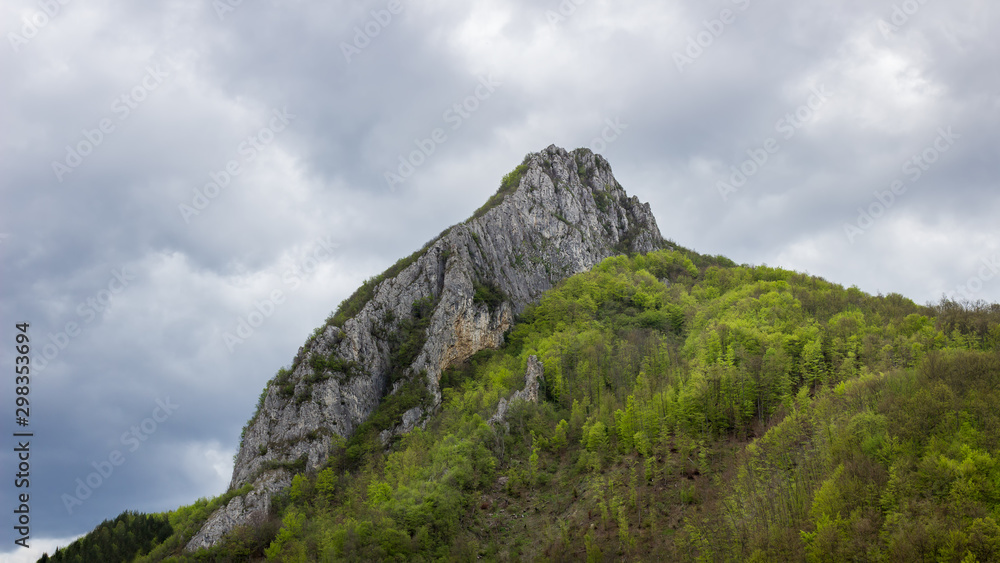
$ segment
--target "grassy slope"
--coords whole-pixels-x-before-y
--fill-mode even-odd
[[[1000,559],[1000,459],[1000,420],[993,407],[1000,399],[998,307],[918,306],[898,295],[872,296],[804,275],[768,267],[737,267],[723,258],[704,257],[682,249],[635,257],[616,257],[563,283],[525,313],[500,351],[484,352],[443,375],[443,407],[425,430],[416,430],[388,449],[340,447],[319,474],[298,476],[268,522],[237,532],[219,547],[194,556],[178,554],[186,532],[207,515],[203,506],[170,513],[175,535],[140,561],[339,560],[659,560],[758,561],[789,560],[983,561]],[[507,428],[486,425],[500,398],[521,387],[527,356],[534,354],[545,366],[545,400],[538,405],[516,404],[507,415]]]

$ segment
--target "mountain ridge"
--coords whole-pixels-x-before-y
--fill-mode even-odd
[[[426,367],[455,347],[453,325],[439,323],[449,302],[462,305],[471,318],[496,319],[517,309],[498,278],[475,269],[475,256],[491,256],[492,242],[472,239],[473,220],[447,231],[349,297],[263,392],[261,410],[247,426],[244,453],[262,471],[222,495],[150,517],[126,513],[53,555],[52,562],[490,560],[809,561],[1000,561],[1000,368],[1000,304],[943,302],[923,307],[898,294],[876,295],[777,267],[743,265],[676,246],[622,256],[614,249],[631,229],[621,222],[603,249],[612,255],[587,270],[553,283],[550,268],[537,270],[537,286],[553,286],[519,313],[497,349],[485,348],[430,378]],[[358,321],[385,318],[378,305],[382,291],[394,298],[413,286],[409,309],[381,330],[387,384],[378,405],[347,439],[330,435],[331,452],[321,468],[309,470],[308,459],[253,453],[253,434],[282,431],[274,419],[256,427],[257,419],[315,409],[314,397],[327,380],[361,380],[366,366],[329,352]],[[569,212],[550,201],[536,235],[552,226],[553,253],[585,249],[583,234],[554,215]],[[531,166],[526,162],[512,172],[478,215],[484,217],[516,197]],[[216,530],[230,529],[207,549],[185,549],[214,519]],[[465,252],[446,241],[465,232]],[[262,486],[269,477],[278,487],[273,496]],[[514,255],[494,267],[517,265]],[[563,170],[578,163],[566,153]],[[316,445],[319,433],[298,442]],[[282,443],[257,442],[265,451]]]
[[[394,402],[398,417],[386,428],[374,429],[383,444],[419,425],[442,400],[438,382],[442,370],[485,348],[498,348],[516,315],[556,283],[617,253],[646,253],[665,244],[648,205],[627,196],[605,159],[584,148],[569,152],[553,145],[530,155],[504,179],[496,193],[466,221],[455,225],[357,290],[299,350],[290,369],[279,371],[262,393],[257,412],[244,429],[229,491],[253,484],[252,492],[237,496],[213,514],[188,544],[189,551],[214,545],[228,530],[261,518],[269,511],[272,496],[288,486],[296,473],[321,467],[338,438],[351,438],[387,397],[404,398]]]

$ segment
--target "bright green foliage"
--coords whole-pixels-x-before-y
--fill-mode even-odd
[[[569,424],[564,418],[556,425],[553,436],[549,443],[551,447],[554,451],[559,451],[566,447],[568,438]]]
[[[376,508],[381,506],[390,499],[393,491],[391,487],[386,482],[374,480],[368,485],[368,494],[367,501],[370,507]]]
[[[947,302],[924,308],[898,295],[872,296],[809,276],[770,267],[740,267],[721,257],[704,257],[679,248],[640,256],[616,256],[560,284],[522,314],[500,350],[483,352],[441,374],[442,405],[425,427],[384,446],[377,435],[413,406],[431,406],[422,375],[407,373],[411,352],[425,337],[428,302],[416,306],[391,350],[406,384],[384,402],[347,442],[337,442],[324,468],[296,477],[265,523],[230,534],[219,548],[192,557],[179,551],[210,508],[203,505],[171,513],[175,533],[142,561],[224,560],[227,553],[284,561],[539,560],[766,561],[1000,561],[1000,307]],[[500,400],[522,387],[529,355],[536,355],[544,365],[545,389],[540,404],[512,403],[502,424],[487,425]]]
[[[279,557],[285,561],[305,563],[307,560],[302,546],[293,542],[297,536],[301,536],[305,517],[298,511],[290,510],[282,520],[282,526],[274,540],[264,553],[268,559],[275,559]]]
[[[810,341],[803,347],[802,356],[802,381],[814,388],[820,386],[825,382],[827,369],[821,346],[821,341],[818,337]]]
[[[317,496],[320,500],[328,502],[332,501],[337,490],[337,476],[336,471],[332,468],[327,468],[319,472],[315,482],[315,489]]]
[[[289,493],[290,499],[294,502],[301,500],[307,492],[310,485],[303,475],[300,474],[293,477]]]
[[[607,453],[609,438],[607,428],[603,422],[599,421],[585,430],[586,442],[585,448],[591,452],[603,455]]]
[[[759,550],[773,560],[804,558],[814,561],[873,560],[908,561],[928,559],[950,561],[995,559],[1000,555],[995,516],[1000,508],[1000,465],[995,457],[999,446],[1000,413],[988,405],[1000,399],[1000,358],[997,353],[948,350],[928,355],[916,368],[860,377],[823,393],[789,416],[746,449],[750,456],[725,501],[733,517],[728,526],[712,531],[720,543],[742,537],[740,549]],[[782,530],[803,530],[799,539],[787,535],[776,541]]]

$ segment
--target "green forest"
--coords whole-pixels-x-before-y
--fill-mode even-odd
[[[1000,562],[1000,305],[947,301],[925,307],[897,294],[874,296],[808,275],[766,266],[743,266],[676,247],[643,255],[613,257],[559,284],[520,316],[500,349],[481,352],[442,375],[443,403],[427,425],[382,448],[372,432],[338,445],[322,470],[296,475],[266,521],[236,530],[214,548],[187,555],[181,548],[211,512],[237,491],[145,520],[133,517],[101,528],[77,542],[106,555],[104,561],[674,561],[895,561]],[[488,424],[500,400],[523,387],[527,360],[534,354],[544,365],[543,394],[539,403],[513,402],[503,423]],[[72,545],[48,560],[73,562]]]

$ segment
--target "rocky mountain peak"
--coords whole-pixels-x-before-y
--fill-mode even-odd
[[[359,288],[299,350],[290,369],[283,369],[268,383],[254,416],[247,424],[236,459],[230,491],[251,483],[253,491],[236,497],[214,513],[187,546],[191,550],[215,544],[225,533],[268,512],[273,495],[289,485],[295,473],[319,469],[326,461],[336,440],[349,438],[360,430],[375,432],[384,443],[424,422],[440,401],[439,379],[443,370],[481,350],[500,346],[516,315],[559,281],[591,268],[605,258],[620,253],[646,253],[664,245],[649,205],[627,196],[605,159],[584,148],[569,152],[553,145],[530,155],[504,179],[496,193],[465,222],[454,225],[422,248]],[[391,401],[393,406],[389,422],[370,420],[381,404]]]

